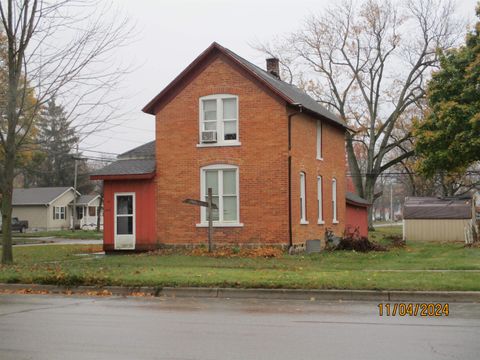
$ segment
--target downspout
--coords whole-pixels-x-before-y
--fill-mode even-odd
[[[293,246],[293,242],[292,219],[292,180],[291,182],[292,176],[292,161],[291,150],[292,146],[291,133],[291,124],[293,116],[297,115],[302,113],[302,108],[301,104],[296,103],[292,105],[298,106],[299,110],[288,115],[288,201],[289,223],[289,251]]]

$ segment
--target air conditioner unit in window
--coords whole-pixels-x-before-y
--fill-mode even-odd
[[[217,132],[215,131],[202,131],[201,135],[202,139],[202,143],[216,143],[217,141]]]

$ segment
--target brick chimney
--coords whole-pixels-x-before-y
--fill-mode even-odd
[[[267,72],[268,72],[277,78],[280,79],[279,64],[279,59],[277,58],[267,58],[266,61],[266,66]]]

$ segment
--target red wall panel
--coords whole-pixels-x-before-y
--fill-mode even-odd
[[[360,232],[360,235],[364,237],[368,237],[368,207],[362,207],[347,203],[346,208],[346,229],[350,228],[352,230],[358,227]]]
[[[109,181],[104,181],[104,251],[114,251],[114,194],[121,192],[135,192],[136,240],[135,250],[149,250],[157,248],[157,244],[155,224],[155,213],[156,209],[155,198],[155,183],[153,179],[147,180],[131,180]]]

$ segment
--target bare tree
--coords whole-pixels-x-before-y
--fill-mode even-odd
[[[35,121],[44,104],[54,97],[65,100],[68,105],[69,117],[76,120],[77,130],[87,134],[99,129],[115,115],[115,101],[112,89],[117,85],[121,76],[125,73],[124,69],[111,58],[112,51],[129,41],[132,28],[127,19],[104,1],[90,0],[0,0],[0,32],[4,33],[6,40],[5,58],[2,63],[5,67],[7,81],[5,85],[6,100],[0,105],[0,154],[2,158],[0,165],[0,182],[3,244],[2,264],[13,262],[11,235],[12,196],[17,156],[28,144],[28,139],[35,125]],[[33,97],[34,101],[27,101],[29,97]]]
[[[404,143],[409,141],[412,132],[406,132],[399,138],[395,130],[402,115],[412,107],[416,107],[425,95],[425,82],[438,61],[437,50],[451,48],[458,40],[462,29],[454,19],[454,7],[451,2],[439,0],[409,0],[395,5],[388,1],[366,0],[358,6],[345,2],[328,9],[320,15],[308,18],[300,30],[271,43],[254,46],[259,50],[280,58],[286,74],[294,73],[299,67],[304,70],[295,81],[321,103],[338,113],[354,131],[347,132],[346,141],[349,168],[358,194],[370,201],[376,200],[375,184],[380,174],[413,154],[413,149],[403,149]],[[356,143],[360,144],[364,154],[362,167],[357,155]],[[392,157],[386,156],[396,149],[398,156]]]

